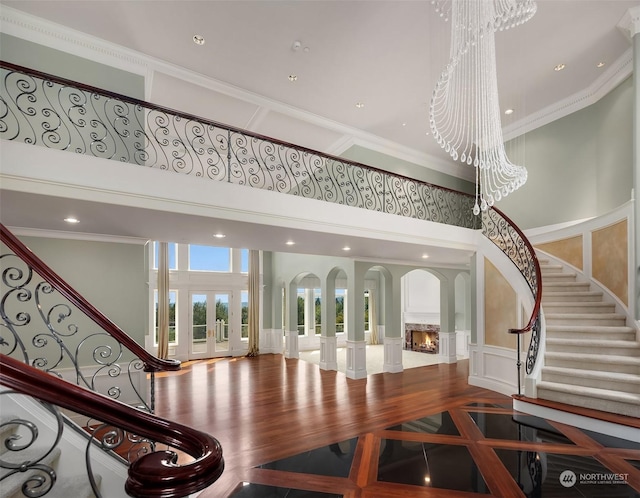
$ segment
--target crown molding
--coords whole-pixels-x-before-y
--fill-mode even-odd
[[[144,56],[119,45],[108,42],[95,37],[37,17],[3,5],[0,14],[0,31],[9,35],[20,38],[80,57],[88,59],[143,76],[147,76],[147,64]]]
[[[124,244],[145,245],[149,240],[133,237],[113,236],[102,234],[85,233],[81,232],[59,231],[54,230],[17,227],[10,226],[9,229],[14,235],[19,236],[45,238],[59,239],[80,241],[101,242]]]
[[[630,42],[634,36],[640,32],[640,6],[629,8],[617,25],[618,29],[625,35]]]
[[[556,103],[511,124],[503,129],[503,139],[507,141],[557,120],[593,104],[606,95],[633,73],[633,51],[630,46],[623,55],[610,66],[608,70],[604,73],[586,89]]]

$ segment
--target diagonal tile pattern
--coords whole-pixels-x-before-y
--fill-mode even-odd
[[[332,497],[361,498],[376,497],[525,497],[640,498],[640,444],[515,412],[507,405],[479,401],[472,403],[465,403],[384,429],[261,465],[252,470],[250,482],[240,483],[230,496],[247,498],[260,497],[316,498]]]

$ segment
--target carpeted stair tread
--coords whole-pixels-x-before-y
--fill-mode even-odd
[[[575,377],[595,379],[608,380],[623,382],[635,383],[640,384],[640,375],[626,373],[612,372],[598,371],[561,367],[545,366],[541,371],[552,373]]]
[[[544,356],[553,359],[567,359],[571,361],[580,361],[597,363],[620,364],[636,365],[640,367],[640,358],[636,357],[615,355],[607,355],[586,353],[582,353],[577,358],[575,353],[559,352],[546,352]]]
[[[547,344],[566,345],[573,345],[579,348],[592,347],[598,347],[605,348],[609,347],[618,348],[626,348],[631,349],[638,348],[640,353],[640,342],[635,341],[615,340],[590,340],[586,342],[582,339],[547,338]]]
[[[549,331],[565,331],[569,332],[573,331],[577,332],[594,333],[600,333],[605,334],[613,332],[626,332],[630,333],[635,331],[632,327],[626,326],[605,326],[583,325],[547,325],[546,330]]]
[[[639,413],[640,413],[640,396],[639,394],[589,387],[545,381],[541,381],[537,383],[538,389],[544,389],[576,395],[619,402],[637,404]]]

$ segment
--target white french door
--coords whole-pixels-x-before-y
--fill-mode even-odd
[[[230,304],[231,292],[221,291],[190,291],[189,334],[188,341],[189,345],[188,360],[230,355],[230,346],[232,330],[231,323],[232,313]]]

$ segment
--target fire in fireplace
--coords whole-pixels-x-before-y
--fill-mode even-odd
[[[427,324],[405,324],[405,330],[406,348],[415,351],[435,354],[439,354],[439,325]]]

